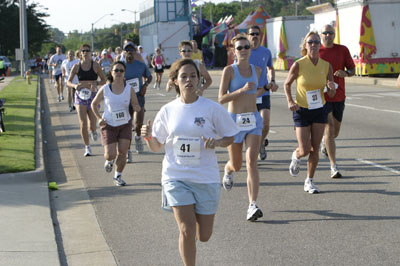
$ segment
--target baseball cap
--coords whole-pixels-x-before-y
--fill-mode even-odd
[[[133,46],[131,47],[136,48],[135,44],[131,42],[128,42],[124,44],[123,48],[124,50],[129,46]]]
[[[138,48],[139,49],[143,47],[139,45]]]

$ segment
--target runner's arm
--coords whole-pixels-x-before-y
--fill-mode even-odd
[[[295,62],[290,69],[287,77],[284,84],[284,89],[288,104],[288,106],[291,111],[295,111],[299,109],[299,107],[295,102],[292,97],[291,90],[291,86],[293,82],[297,79],[299,71],[299,67],[298,63]]]

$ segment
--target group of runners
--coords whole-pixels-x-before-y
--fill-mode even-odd
[[[201,58],[196,41],[181,41],[178,48],[182,58],[173,63],[170,69],[166,90],[175,90],[177,98],[161,108],[153,121],[143,122],[146,89],[152,81],[152,75],[140,52],[131,40],[125,40],[121,53],[113,60],[94,61],[91,55],[91,47],[85,43],[79,50],[79,61],[73,61],[74,51],[68,51],[67,62],[62,74],[65,78],[80,121],[81,134],[85,147],[85,156],[90,156],[89,134],[94,142],[97,138],[96,124],[99,125],[105,160],[104,167],[106,172],[111,172],[115,164],[114,184],[118,186],[126,185],[121,176],[126,162],[132,160],[130,150],[133,128],[137,153],[143,151],[142,137],[151,151],[158,151],[164,146],[165,155],[162,165],[162,182],[163,207],[172,209],[180,232],[179,251],[185,265],[195,265],[196,240],[208,241],[212,234],[214,219],[219,203],[221,183],[215,147],[227,147],[229,158],[224,167],[222,186],[227,190],[234,188],[234,173],[242,168],[242,153],[244,148],[247,173],[248,206],[246,220],[255,221],[264,215],[257,203],[260,180],[257,159],[266,160],[271,106],[270,93],[278,90],[270,51],[260,45],[261,31],[257,25],[251,25],[246,33],[235,36],[231,42],[235,59],[234,63],[224,68],[219,86],[218,103],[206,98],[206,90],[213,82]],[[293,64],[284,83],[284,89],[288,104],[288,109],[292,111],[298,146],[292,153],[289,171],[293,177],[299,174],[301,158],[308,156],[307,177],[304,182],[304,191],[311,194],[320,192],[313,180],[319,159],[320,143],[324,139],[320,152],[330,158],[332,178],[340,178],[341,174],[336,163],[336,149],[335,140],[339,133],[344,110],[345,94],[344,78],[354,75],[355,67],[347,47],[333,43],[335,32],[331,25],[325,25],[320,32],[308,32],[301,44],[302,57]],[[165,64],[161,49],[157,48],[153,58],[147,60],[153,66],[156,79],[153,87],[159,89]],[[296,99],[292,97],[291,86],[296,80]],[[103,114],[99,110],[100,103],[104,103]],[[223,106],[227,102],[227,111]]]

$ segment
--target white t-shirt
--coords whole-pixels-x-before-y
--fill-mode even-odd
[[[220,183],[220,178],[218,165],[216,155],[214,149],[204,149],[204,144],[200,136],[216,139],[217,134],[220,138],[235,135],[239,132],[239,130],[229,114],[223,106],[208,99],[200,96],[196,102],[189,104],[182,103],[180,97],[171,102],[163,106],[157,114],[153,124],[152,135],[161,143],[165,145],[165,155],[163,160],[162,175],[162,183],[172,180],[183,180],[198,183]]]
[[[145,66],[148,66],[147,53],[145,52],[141,52],[143,53],[140,53],[143,59],[145,64],[147,65]]]
[[[50,64],[55,64],[57,65],[53,67],[53,75],[58,75],[62,74],[61,69],[62,62],[66,59],[66,56],[63,54],[57,55],[59,54],[54,54],[50,59]]]
[[[72,68],[75,64],[80,62],[80,60],[75,59],[71,61],[70,61],[67,59],[65,59],[62,63],[61,68],[65,70],[65,82],[67,82]],[[76,74],[72,82],[72,83],[77,84],[79,83],[77,75]]]

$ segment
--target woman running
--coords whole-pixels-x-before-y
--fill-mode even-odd
[[[149,121],[142,128],[141,133],[150,149],[156,152],[165,146],[165,156],[163,162],[162,176],[163,206],[171,206],[180,232],[179,241],[179,249],[184,265],[189,266],[195,265],[196,253],[196,239],[203,242],[208,241],[212,234],[215,214],[217,210],[221,189],[218,165],[214,147],[225,147],[232,143],[234,135],[239,131],[222,106],[210,100],[197,95],[197,88],[199,81],[199,73],[194,62],[190,59],[180,59],[172,65],[169,77],[180,91],[180,97],[162,107],[156,116],[152,129]],[[217,141],[216,135],[221,136]]]
[[[313,32],[309,32],[305,37],[301,45],[301,53],[303,57],[296,61],[291,67],[287,78],[284,85],[285,92],[288,103],[288,107],[293,113],[293,118],[296,130],[296,135],[298,143],[298,147],[292,153],[289,171],[292,176],[298,176],[300,169],[300,158],[305,157],[309,155],[307,167],[307,177],[304,184],[304,191],[311,194],[319,192],[319,189],[314,185],[313,180],[314,175],[319,159],[318,153],[324,130],[328,118],[328,114],[324,107],[325,102],[324,93],[324,88],[327,87],[329,97],[334,97],[336,92],[335,85],[333,81],[333,73],[331,65],[326,61],[318,57],[321,45],[319,33]],[[293,100],[291,92],[291,86],[295,79],[297,84],[296,93],[296,101]]]
[[[261,209],[256,204],[259,188],[259,176],[257,160],[261,139],[263,124],[262,118],[257,110],[256,101],[257,96],[261,95],[265,92],[265,88],[258,88],[258,81],[261,73],[261,69],[249,63],[249,59],[251,51],[250,43],[245,34],[239,34],[233,38],[231,42],[234,48],[234,52],[237,62],[224,68],[221,80],[218,99],[221,104],[228,103],[228,109],[233,120],[241,131],[235,137],[234,143],[228,147],[229,159],[225,166],[225,173],[223,179],[223,185],[226,190],[230,190],[233,185],[233,173],[239,171],[242,165],[242,158],[243,142],[245,145],[246,162],[247,174],[247,183],[249,203],[247,214],[247,221],[254,221],[263,216]]]
[[[67,85],[70,87],[75,88],[75,104],[80,124],[80,130],[81,136],[85,145],[85,151],[84,156],[91,156],[92,154],[89,142],[88,123],[89,119],[90,134],[93,141],[97,141],[96,122],[96,117],[91,108],[91,103],[97,92],[97,85],[101,85],[105,84],[106,78],[99,63],[93,61],[91,55],[91,49],[89,44],[83,44],[80,49],[81,51],[80,62],[74,65],[69,76]],[[73,81],[75,76],[78,76],[79,83],[74,85]],[[100,77],[101,81],[97,82],[98,77]]]
[[[106,76],[109,73],[111,68],[111,64],[113,63],[113,59],[107,56],[107,54],[108,54],[106,49],[105,48],[102,52],[101,58],[99,62],[99,65],[100,63],[102,69]]]
[[[126,164],[126,156],[132,137],[132,118],[129,112],[129,105],[131,104],[134,110],[138,112],[140,109],[134,88],[124,82],[124,73],[126,70],[126,66],[122,61],[117,61],[111,65],[111,71],[108,75],[109,83],[103,86],[96,95],[91,105],[94,113],[99,121],[102,143],[104,147],[104,156],[106,160],[104,165],[106,172],[111,172],[115,160],[116,168],[113,180],[116,186],[123,186],[126,184],[122,177],[122,172]],[[98,105],[104,100],[105,103],[103,116],[100,115]]]
[[[156,74],[156,81],[154,85],[154,88],[159,90],[160,88],[161,81],[164,70],[165,65],[166,65],[164,57],[161,53],[161,49],[160,48],[156,48],[155,50],[156,54],[153,57],[151,61],[151,64]]]

